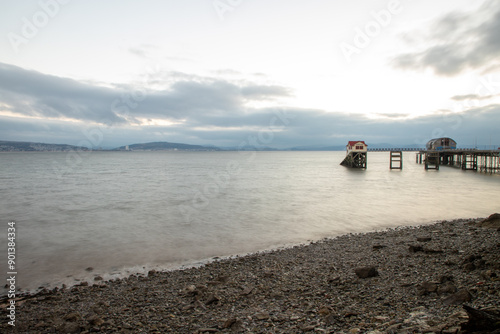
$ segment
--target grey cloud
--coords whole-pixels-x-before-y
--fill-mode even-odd
[[[150,84],[159,80],[167,83],[168,89],[151,91],[123,86],[109,88],[43,74],[35,71],[30,71],[14,66],[0,63],[0,101],[8,111],[19,115],[58,118],[67,118],[75,120],[117,125],[137,122],[137,118],[157,118],[169,120],[177,120],[182,119],[192,124],[196,124],[211,118],[230,117],[243,113],[246,108],[244,102],[267,100],[289,95],[287,88],[278,86],[266,86],[249,83],[237,84],[227,81],[200,77],[172,71],[170,79],[167,73],[161,72],[149,74],[146,82]]]
[[[136,47],[132,47],[134,48],[129,48],[129,52],[137,56],[142,57],[146,57],[147,51],[142,48]]]
[[[281,86],[270,86],[255,85],[251,86],[242,88],[242,94],[247,98],[254,98],[261,99],[272,98],[276,96],[279,97],[287,96],[291,95],[289,89]]]
[[[486,100],[491,99],[499,95],[486,95],[484,96],[476,94],[467,94],[465,95],[458,95],[451,97],[451,99],[456,101],[473,100]]]
[[[148,44],[141,44],[141,45],[129,48],[128,51],[133,54],[139,57],[144,58],[148,58],[149,55],[151,51],[156,49],[158,48],[154,45]]]
[[[396,56],[393,61],[394,66],[401,69],[422,70],[429,68],[433,69],[437,75],[454,76],[468,69],[478,69],[486,72],[498,67],[498,60],[500,56],[500,13],[500,1],[489,0],[474,13],[452,13],[440,19],[430,31],[426,32],[430,45],[425,50],[406,53]]]
[[[71,79],[57,77],[23,69],[15,66],[0,63],[0,91],[1,101],[5,108],[16,114],[30,116],[65,118],[83,121],[98,121],[106,119],[115,124],[125,124],[125,119],[110,110],[111,101],[117,97],[117,93],[108,88],[90,86]]]

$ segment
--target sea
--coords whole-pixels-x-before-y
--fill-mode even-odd
[[[189,152],[183,151],[129,152],[90,151],[86,152],[12,152],[0,154],[0,264],[4,275],[15,270],[17,289],[33,292],[42,287],[70,286],[100,276],[105,280],[156,270],[167,270],[200,265],[211,260],[303,244],[351,233],[360,233],[404,226],[428,224],[443,220],[484,217],[500,211],[500,174],[489,174],[442,166],[439,170],[425,170],[424,165],[416,163],[414,152],[403,152],[403,170],[389,170],[389,152],[368,152],[366,171],[339,166],[346,152],[238,151]],[[8,266],[8,229],[15,226],[15,256],[13,269]]]

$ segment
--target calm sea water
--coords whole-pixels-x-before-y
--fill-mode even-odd
[[[199,263],[211,257],[239,254],[306,242],[353,232],[363,232],[397,226],[430,223],[436,220],[470,217],[484,217],[494,212],[500,212],[500,176],[443,167],[438,171],[425,171],[423,165],[415,164],[415,153],[404,153],[404,167],[402,171],[389,170],[389,152],[368,153],[368,170],[352,170],[339,165],[345,154],[341,152],[93,152],[82,156],[66,153],[0,153],[0,229],[1,269],[7,273],[7,223],[16,221],[17,286],[26,289],[75,283],[81,279],[88,279],[97,274],[109,278],[156,268],[169,268]],[[89,267],[95,268],[91,273],[84,270]]]

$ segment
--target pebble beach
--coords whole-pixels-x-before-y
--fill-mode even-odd
[[[104,281],[97,275],[93,281],[83,282],[76,286],[44,290],[28,295],[19,295],[16,300],[15,328],[8,324],[8,297],[1,299],[2,322],[0,328],[1,333],[303,333],[439,333],[500,332],[500,324],[495,322],[500,310],[500,215],[492,215],[488,218],[460,219],[413,227],[403,227],[368,233],[345,235],[294,247],[222,259],[215,258],[204,266],[164,272],[151,270],[147,275],[133,275],[127,278]],[[470,309],[477,310],[491,320],[489,325],[481,323],[472,324]]]

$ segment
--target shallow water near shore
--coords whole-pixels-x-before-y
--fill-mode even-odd
[[[389,171],[389,152],[369,152],[367,170],[354,170],[339,166],[345,152],[91,152],[81,156],[67,153],[0,153],[0,214],[2,225],[0,248],[7,249],[7,222],[16,221],[17,286],[23,289],[70,284],[99,275],[105,279],[156,268],[169,268],[198,263],[211,257],[252,252],[355,232],[365,232],[403,225],[427,224],[437,220],[470,217],[484,217],[499,210],[500,176],[444,167],[437,171],[425,171],[423,165],[415,164],[415,153],[404,152],[404,169]],[[2,256],[0,264],[7,273],[6,256]]]

